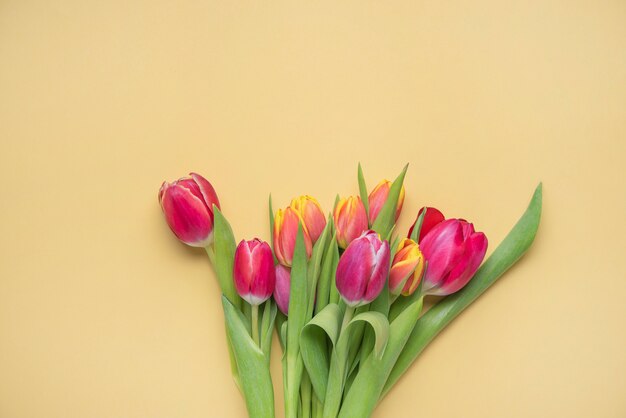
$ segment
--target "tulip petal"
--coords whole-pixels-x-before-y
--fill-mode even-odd
[[[204,202],[198,197],[193,194],[188,188],[177,185],[171,185],[165,189],[162,195],[161,204],[168,224],[173,232],[180,240],[189,245],[199,247],[204,247],[210,242],[213,225],[213,220]]]
[[[275,269],[275,286],[273,295],[277,305],[283,314],[288,315],[289,302],[290,292],[290,269],[280,264],[278,264]]]
[[[251,304],[259,304],[265,301],[271,296],[275,286],[275,272],[271,250],[267,243],[261,242],[251,251],[251,256],[253,267],[253,279],[250,285],[250,292],[253,298]]]
[[[353,306],[361,302],[366,291],[371,272],[375,262],[375,253],[370,243],[365,239],[357,239],[352,242],[341,257],[338,264],[336,274],[336,285],[338,290],[348,305]]]
[[[463,232],[459,221],[453,219],[449,219],[435,226],[424,239],[420,246],[425,259],[428,261],[429,265],[425,277],[425,291],[439,284],[441,279],[446,276],[457,263],[463,254]]]
[[[369,303],[376,299],[382,290],[386,282],[390,266],[390,251],[388,242],[384,241],[382,245],[375,255],[375,265],[371,277],[367,284],[367,288],[363,298],[366,303]]]
[[[434,227],[445,220],[444,215],[437,208],[431,207],[421,208],[418,214],[418,218],[424,209],[426,209],[426,213],[424,217],[419,237],[418,242],[422,243],[421,242],[428,232]]]
[[[215,204],[220,210],[221,208],[217,194],[214,189],[210,182],[200,175],[193,172],[189,174],[197,185],[208,207],[212,212],[212,205]]]
[[[243,239],[238,245],[235,252],[233,272],[233,277],[237,291],[241,297],[247,300],[250,293],[250,286],[253,279],[253,270],[254,272],[252,257],[248,243]]]

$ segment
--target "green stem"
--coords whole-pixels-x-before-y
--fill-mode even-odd
[[[315,392],[313,392],[312,410],[312,414],[313,418],[323,418],[323,404],[315,394]]]
[[[236,361],[235,356],[230,337],[227,331],[226,335],[227,345],[229,355],[229,359],[231,371],[232,376],[236,386],[243,395],[242,387],[239,375],[238,367]],[[209,258],[211,266],[216,273],[215,262],[215,256],[214,245],[205,247],[205,250]]]
[[[252,329],[252,337],[255,343],[260,347],[259,329],[258,324],[258,305],[252,305],[252,319],[251,323]]]
[[[307,373],[305,371],[303,374],[301,386],[300,390],[301,394],[301,405],[302,405],[301,409],[302,411],[301,418],[311,418],[311,400],[312,388],[310,379]]]
[[[344,313],[344,315],[340,332],[340,334],[344,332],[345,329],[351,320],[354,315],[355,309],[354,307],[346,306]]]
[[[343,335],[354,314],[355,307],[346,306],[338,339],[338,343],[332,353],[323,413],[323,418],[336,418],[340,408],[346,376],[347,364],[349,352],[350,335]]]

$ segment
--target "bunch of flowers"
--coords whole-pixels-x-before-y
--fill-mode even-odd
[[[162,185],[158,197],[167,222],[178,239],[188,245],[205,248],[221,287],[232,375],[245,400],[250,417],[274,417],[274,392],[269,367],[273,332],[276,328],[283,354],[282,361],[285,416],[289,418],[369,417],[376,406],[433,338],[524,254],[534,240],[541,212],[541,184],[537,188],[528,209],[505,239],[481,267],[488,245],[487,237],[464,219],[446,218],[440,210],[423,206],[407,234],[396,234],[395,225],[403,206],[405,168],[394,181],[382,181],[368,194],[360,164],[358,174],[359,195],[336,200],[332,213],[326,215],[317,200],[310,196],[295,197],[289,206],[274,213],[270,199],[270,218],[271,244],[256,238],[236,243],[231,227],[222,213],[216,191],[206,179],[197,174]],[[422,315],[423,299],[429,295],[444,296],[430,309]]]

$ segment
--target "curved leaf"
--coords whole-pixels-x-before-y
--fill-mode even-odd
[[[386,200],[375,220],[372,226],[372,229],[380,234],[384,238],[388,237],[395,223],[395,215],[397,204],[403,184],[404,178],[408,167],[408,163],[397,178],[393,182]]]
[[[388,392],[422,351],[438,334],[444,328],[522,257],[534,241],[540,222],[542,206],[542,184],[540,183],[537,187],[526,211],[509,233],[492,254],[480,268],[470,282],[460,291],[443,299],[433,307],[419,320],[386,383],[383,395]]]
[[[363,322],[369,324],[374,332],[375,339],[374,350],[376,357],[381,357],[387,344],[389,336],[389,324],[386,316],[379,312],[373,311],[368,311],[357,315],[351,320],[346,329],[353,327],[356,323]],[[351,333],[347,332],[342,334],[342,338],[349,338],[350,334]]]
[[[338,305],[334,304],[329,304],[313,318],[303,329],[300,338],[300,347],[303,361],[316,394],[323,403],[325,396],[328,377],[330,360],[328,348],[326,343],[328,338],[334,347],[340,331],[342,318],[342,313]]]
[[[229,338],[232,342],[234,353],[241,379],[241,384],[249,416],[253,418],[274,418],[274,402],[273,389],[269,367],[269,363],[264,354],[250,336],[244,323],[246,317],[223,295],[222,300]]]

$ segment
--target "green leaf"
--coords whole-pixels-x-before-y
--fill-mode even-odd
[[[333,256],[331,268],[331,274],[330,293],[329,302],[338,304],[340,300],[340,295],[336,286],[336,278],[335,276],[340,256],[337,242],[336,239],[332,245]]]
[[[418,322],[414,329],[385,386],[384,393],[388,392],[427,345],[455,318],[522,257],[534,241],[540,222],[542,206],[542,187],[541,182],[537,187],[527,209],[517,223],[498,247],[480,268],[470,282],[460,291],[443,299],[428,311]]]
[[[301,331],[306,322],[308,306],[307,257],[303,234],[302,226],[300,223],[298,230],[292,263],[288,321],[287,322],[287,349],[286,353],[287,377],[285,383],[285,402],[287,418],[296,418],[297,414],[299,389],[301,381],[302,373],[304,367],[300,353],[299,340]]]
[[[360,162],[358,165],[358,181],[360,196],[366,212],[369,221],[369,201],[367,188],[363,174],[362,168]]]
[[[261,347],[264,354],[269,365],[271,350],[273,330],[277,314],[277,307],[275,303],[270,298],[265,304],[261,325]]]
[[[242,300],[237,293],[234,285],[233,276],[234,255],[236,247],[234,236],[231,227],[217,206],[214,205],[214,265],[219,284],[223,294],[227,297],[236,308],[241,309]]]
[[[386,347],[380,356],[375,352],[370,353],[360,366],[357,374],[349,390],[345,395],[339,415],[340,418],[362,418],[369,417],[376,405],[385,382],[404,346],[418,318],[422,308],[422,298],[408,308],[388,327],[389,335]]]
[[[273,206],[272,197],[270,193],[269,198],[269,203],[268,201],[269,208],[269,212],[270,234],[270,245],[272,249],[272,252],[275,264],[277,263],[277,259],[275,255],[274,246],[274,222],[275,222]]]
[[[387,238],[395,223],[395,215],[398,201],[402,188],[405,175],[408,168],[408,163],[392,184],[387,199],[376,218],[371,228],[382,236]]]
[[[214,205],[214,244],[206,249],[216,274],[221,291],[233,304],[237,309],[241,309],[242,301],[235,289],[233,277],[233,273],[234,255],[236,246],[234,236],[231,227],[217,206]],[[227,337],[227,342],[231,371],[235,383],[240,390],[241,388],[241,383],[233,349],[231,339]]]
[[[269,367],[269,362],[261,350],[251,338],[244,323],[246,317],[223,295],[222,299],[228,334],[233,346],[237,365],[240,372],[241,382],[249,417],[256,418],[274,418],[274,400],[273,389]]]
[[[387,318],[388,317],[390,306],[390,298],[388,286],[388,281],[387,279],[380,294],[370,305],[369,311],[379,312]],[[371,350],[375,340],[371,329],[367,329],[362,339],[361,349],[360,353],[361,359],[363,362]]]
[[[386,316],[380,312],[368,311],[369,312],[364,312],[357,315],[351,320],[346,329],[354,326],[360,322],[363,322],[369,324],[374,333],[375,337],[374,354],[375,352],[376,357],[381,357],[387,344],[389,335],[389,324]],[[342,333],[341,338],[349,338],[350,333]]]
[[[309,299],[307,313],[307,320],[313,316],[315,301],[315,294],[322,267],[322,260],[332,225],[331,217],[329,219],[324,228],[320,236],[314,246],[312,251],[312,255],[308,265],[308,283],[309,287],[308,291]]]
[[[342,312],[338,305],[334,304],[329,304],[316,315],[303,329],[300,338],[300,342],[302,357],[305,366],[316,394],[319,399],[323,402],[325,398],[329,369],[330,358],[326,342],[329,340],[334,347],[340,331],[342,316]]]
[[[424,208],[422,212],[418,217],[414,225],[413,230],[410,237],[413,241],[418,242],[423,222],[424,219],[428,208]]]
[[[330,288],[334,281],[334,275],[335,271],[333,263],[334,259],[334,252],[337,246],[336,238],[336,234],[333,234],[328,245],[323,258],[321,271],[317,286],[316,300],[315,305],[315,314],[318,314],[324,307],[328,305],[330,297]],[[332,217],[329,217],[329,223],[332,223]]]

